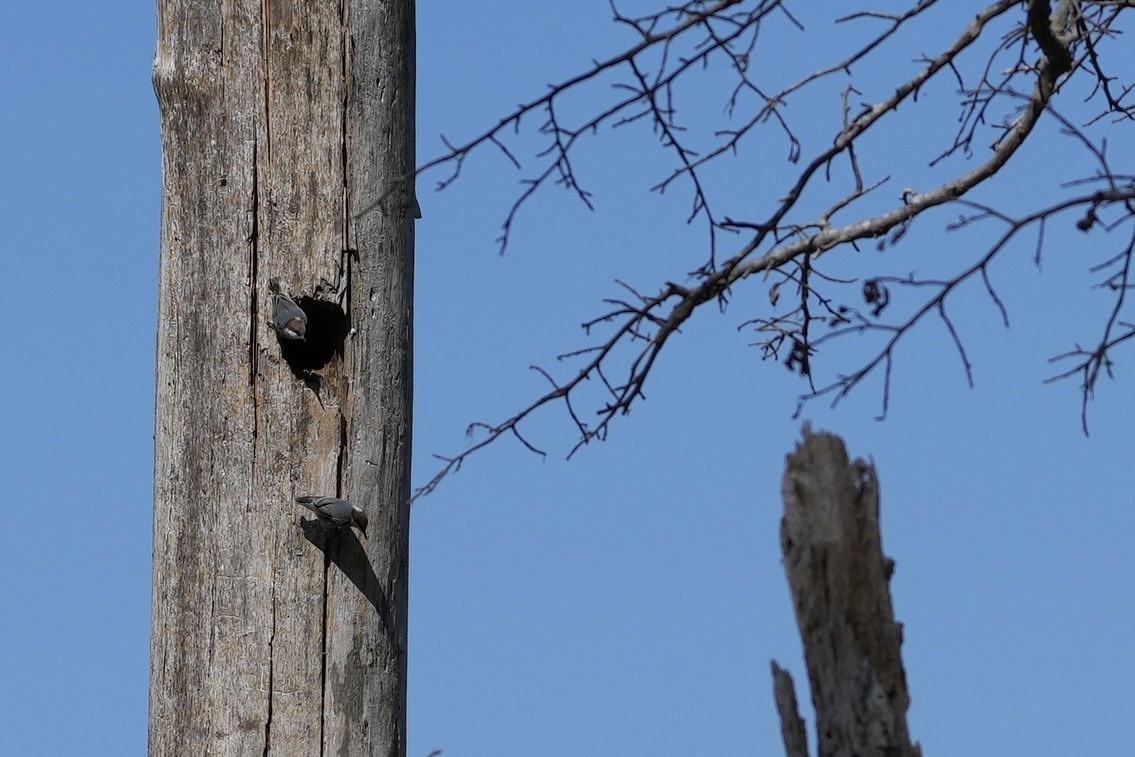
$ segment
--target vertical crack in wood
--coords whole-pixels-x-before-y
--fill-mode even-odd
[[[251,217],[249,233],[247,239],[250,300],[249,347],[250,354],[249,367],[249,384],[253,389],[252,395],[255,401],[258,366],[258,332],[259,292],[258,284],[259,250],[259,183],[258,144],[253,138],[251,164],[252,178],[250,212]],[[259,413],[254,411],[253,437],[255,438],[258,429]],[[260,404],[255,403],[258,410]]]
[[[343,186],[342,227],[343,252],[340,256],[336,287],[338,296],[347,318],[348,334],[352,328],[351,275],[352,250],[357,260],[357,241],[354,237],[354,228],[351,223],[352,178],[351,151],[354,146],[351,142],[352,131],[350,117],[354,83],[352,75],[353,55],[352,37],[350,33],[349,2],[340,2],[340,15],[342,27],[341,58],[342,94],[340,115],[341,121],[341,147],[340,154]]]
[[[271,51],[271,21],[272,15],[271,0],[263,0],[261,21],[262,35],[261,39],[262,67],[262,87],[264,111],[265,136],[268,164],[272,162],[272,122],[270,116],[271,105],[270,101],[271,79],[269,60]]]
[[[327,677],[328,643],[329,636],[328,627],[329,576],[331,561],[326,541],[323,551],[324,562],[323,571],[323,580],[321,634],[321,653],[319,702],[320,700],[319,735],[320,757],[326,752],[326,731]]]
[[[263,757],[268,757],[271,745],[271,732],[273,711],[274,681],[274,645],[276,629],[276,609],[275,584],[273,583],[271,598],[271,612],[270,631],[268,643],[267,710],[264,729],[264,742]]]
[[[336,474],[339,496],[345,498],[350,496],[345,492],[349,450],[348,439],[348,421],[346,415],[347,398],[348,390],[345,382],[339,382],[342,394],[338,407],[339,429],[339,450]]]
[[[342,205],[342,236],[344,249],[354,248],[354,241],[351,237],[350,186],[351,169],[349,159],[349,104],[352,91],[352,84],[350,72],[351,38],[349,32],[348,9],[346,1],[339,5],[342,34],[340,62],[342,82],[342,97],[340,103],[340,132],[341,136],[340,165],[343,184]],[[339,281],[342,281],[343,271],[339,270]],[[339,264],[343,265],[342,256]]]

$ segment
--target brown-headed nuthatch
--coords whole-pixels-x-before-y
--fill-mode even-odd
[[[368,520],[366,513],[359,507],[344,499],[329,497],[301,496],[294,499],[297,503],[314,512],[324,530],[334,532],[345,526],[353,526],[359,529],[365,539]]]
[[[305,313],[292,298],[282,292],[277,278],[273,278],[268,281],[269,288],[273,295],[273,305],[272,324],[277,333],[282,337],[288,339],[306,341],[305,336],[307,324],[307,317]]]

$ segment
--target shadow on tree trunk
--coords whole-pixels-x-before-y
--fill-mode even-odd
[[[392,628],[389,603],[376,574],[358,537],[350,528],[345,527],[336,532],[326,532],[315,519],[301,519],[300,524],[306,539],[325,555],[325,565],[334,564],[351,582],[377,611],[384,627],[388,629]]]

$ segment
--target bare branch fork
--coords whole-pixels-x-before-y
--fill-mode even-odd
[[[579,436],[569,455],[594,439],[604,439],[614,418],[631,410],[664,346],[698,308],[713,300],[723,307],[733,286],[746,279],[776,277],[768,293],[775,312],[783,284],[794,286],[796,305],[788,312],[749,320],[767,338],[760,344],[766,357],[778,357],[781,345],[793,345],[787,363],[811,383],[796,406],[829,394],[837,401],[881,366],[884,370],[883,416],[887,411],[895,346],[931,312],[942,320],[972,384],[971,366],[958,331],[947,314],[946,299],[963,283],[977,275],[1007,324],[1008,316],[988,276],[989,264],[1023,229],[1037,227],[1042,240],[1045,222],[1062,212],[1081,210],[1080,229],[1109,228],[1135,215],[1135,182],[1112,172],[1104,149],[1052,108],[1053,98],[1077,75],[1094,81],[1106,113],[1125,120],[1134,117],[1133,85],[1120,85],[1109,75],[1101,46],[1113,37],[1116,17],[1135,2],[1108,3],[1032,0],[1008,34],[989,31],[995,22],[1020,10],[1021,2],[1002,0],[983,8],[939,55],[923,58],[920,70],[883,99],[853,114],[845,88],[842,124],[832,143],[804,165],[773,209],[761,220],[734,219],[717,213],[701,169],[723,155],[732,154],[764,124],[774,123],[789,137],[789,160],[796,163],[803,149],[782,109],[787,100],[832,74],[848,72],[937,3],[924,0],[902,14],[855,13],[838,20],[883,23],[887,26],[844,60],[818,70],[771,95],[755,80],[747,62],[764,25],[774,13],[803,28],[782,0],[722,0],[716,3],[690,2],[641,19],[623,16],[611,2],[615,21],[631,28],[639,37],[635,44],[524,104],[482,134],[456,145],[446,140],[446,152],[419,168],[420,172],[451,164],[453,173],[438,183],[443,189],[459,177],[467,154],[487,144],[495,145],[513,165],[521,165],[505,136],[530,115],[544,111],[545,167],[524,183],[524,189],[507,214],[500,239],[502,252],[521,206],[542,186],[553,179],[591,205],[571,161],[571,148],[602,125],[621,126],[647,120],[677,164],[672,173],[653,188],[660,193],[679,180],[687,182],[692,196],[690,222],[700,219],[708,230],[706,263],[692,273],[690,285],[667,282],[652,296],[619,282],[631,297],[607,301],[612,309],[583,325],[586,332],[606,330],[605,340],[559,357],[578,364],[565,380],[534,367],[551,385],[548,391],[503,423],[470,425],[482,437],[457,456],[440,458],[444,466],[415,496],[430,492],[469,455],[509,432],[531,450],[543,453],[521,435],[519,427],[536,410],[561,401]],[[873,128],[944,73],[957,82],[963,96],[958,133],[934,163],[960,152],[969,155],[983,127],[997,131],[988,156],[977,166],[925,192],[907,191],[892,210],[836,226],[831,222],[883,183],[864,181],[856,146]],[[904,238],[916,217],[953,203],[979,213],[957,225],[996,218],[1008,228],[977,260],[946,281],[876,276],[860,289],[874,310],[868,315],[821,292],[824,287],[854,283],[832,279],[816,268],[831,251],[873,239],[892,246]],[[1092,180],[1103,187],[1016,218],[964,199],[969,192],[998,173],[1018,152],[1047,113],[1085,148],[1099,168]],[[699,155],[676,122],[678,84],[691,68],[724,59],[738,81],[727,104],[731,116],[750,95],[761,102],[756,112],[737,128],[718,131],[719,145]],[[1122,318],[1133,242],[1114,258],[1108,286],[1116,293],[1116,306],[1098,345],[1061,356],[1078,362],[1064,374],[1082,376],[1085,404],[1099,376],[1108,371],[1108,351],[1135,335]],[[813,356],[823,344],[842,335],[867,331],[888,332],[883,348],[857,370],[819,387],[813,382]],[[555,106],[562,95],[615,71],[628,71],[627,95],[572,128]],[[830,177],[833,164],[846,156],[853,182],[852,191],[806,223],[788,221],[801,210],[805,190]],[[880,322],[889,286],[934,288],[931,296],[898,326]],[[996,40],[974,86],[966,86],[961,57],[990,35]],[[594,377],[607,395],[590,424],[573,401],[580,386]],[[749,236],[728,259],[718,262],[718,231]],[[995,103],[1016,109],[1014,120],[1004,126],[988,126]],[[1108,226],[1097,219],[1114,207],[1123,215]],[[822,322],[836,328],[816,337],[811,325]],[[1008,62],[1004,74],[991,73]]]

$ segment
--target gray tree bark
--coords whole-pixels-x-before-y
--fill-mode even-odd
[[[894,562],[883,555],[879,525],[879,491],[875,468],[862,460],[850,462],[843,441],[831,434],[813,434],[806,425],[802,442],[788,459],[783,482],[785,513],[781,529],[782,552],[803,644],[815,711],[819,756],[918,757],[921,748],[911,742],[905,718],[910,701],[901,656],[902,628],[894,619],[889,587]],[[796,704],[791,676],[773,661],[774,692],[788,756],[807,757],[805,732]]]
[[[411,404],[413,192],[405,180],[414,168],[414,5],[412,0],[348,0],[341,4],[235,0],[223,4],[159,0],[154,81],[161,112],[163,175],[156,415],[153,592],[149,747],[152,755],[405,755],[406,629]],[[326,536],[292,500],[298,494],[345,496],[364,508],[370,518],[369,541],[348,530]],[[270,327],[270,277],[277,277],[309,315],[308,343],[280,341]]]

